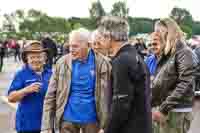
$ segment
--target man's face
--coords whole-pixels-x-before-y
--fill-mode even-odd
[[[98,33],[95,37],[95,40],[92,45],[93,49],[94,49],[99,52],[103,54],[103,55],[107,55],[108,53],[108,45],[106,44],[106,40],[103,38],[104,37],[99,34]]]
[[[42,52],[38,53],[28,53],[27,56],[27,61],[29,66],[31,66],[31,68],[35,71],[41,71],[45,63],[45,59],[44,55],[46,55]]]
[[[153,52],[155,55],[159,55],[161,52],[161,39],[160,41],[161,38],[159,33],[154,32],[153,34],[152,32],[151,39],[151,48]]]
[[[115,47],[111,44],[113,44],[110,37],[108,36],[104,36],[100,34],[100,36],[103,38],[99,40],[100,45],[99,43],[100,46],[101,44],[100,48],[101,47],[103,51],[103,49],[107,52],[107,56],[108,56],[112,57],[114,54],[113,48],[114,49],[113,47]]]
[[[77,36],[76,36],[72,38],[69,45],[70,50],[73,60],[78,60],[76,59],[80,60],[79,59],[81,60],[87,58],[88,48],[88,42],[84,40],[83,40]]]

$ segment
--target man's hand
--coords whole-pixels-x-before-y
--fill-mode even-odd
[[[47,129],[49,130],[44,130],[40,132],[42,133],[53,133],[52,129]]]
[[[104,130],[102,129],[100,129],[98,133],[104,133]]]
[[[155,111],[153,112],[152,113],[152,117],[153,121],[155,121],[161,124],[164,124],[166,120],[166,117],[163,115],[165,114],[163,114],[159,111]]]

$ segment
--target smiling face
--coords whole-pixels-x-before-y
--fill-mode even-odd
[[[33,52],[31,53],[27,53],[27,62],[30,67],[35,71],[41,71],[42,70],[45,63],[45,59],[44,55],[46,55],[42,52]]]
[[[72,59],[75,60],[83,60],[87,59],[87,57],[89,49],[89,43],[90,33],[87,29],[81,28],[76,30],[75,30],[70,33],[69,36],[69,46],[70,52],[72,56]]]
[[[152,32],[151,39],[151,48],[154,54],[158,56],[160,55],[161,51],[161,43],[160,38],[161,40],[160,35],[160,34],[155,32],[153,34]]]
[[[163,25],[160,23],[156,23],[155,25],[154,32],[156,32],[160,34],[161,40],[166,41],[167,39],[168,31],[167,27]]]
[[[70,50],[73,60],[81,59],[80,60],[87,58],[85,57],[87,57],[88,50],[89,46],[88,48],[88,42],[84,40],[83,40],[78,36],[73,36],[71,39],[69,46]]]

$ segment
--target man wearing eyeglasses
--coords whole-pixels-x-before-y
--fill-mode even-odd
[[[61,133],[80,133],[81,130],[84,133],[98,133],[100,129],[104,129],[106,123],[108,111],[108,92],[109,88],[108,83],[110,76],[110,72],[111,68],[109,62],[101,55],[95,52],[89,48],[89,44],[90,32],[87,30],[82,28],[77,30],[72,31],[69,36],[69,43],[70,53],[60,59],[56,65],[55,71],[51,79],[46,97],[44,102],[43,119],[43,128],[44,132],[50,133],[53,128]]]

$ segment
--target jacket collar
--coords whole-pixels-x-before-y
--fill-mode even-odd
[[[130,49],[131,45],[127,43],[125,43],[124,46],[122,46],[114,57],[115,58],[116,57],[121,53]]]

